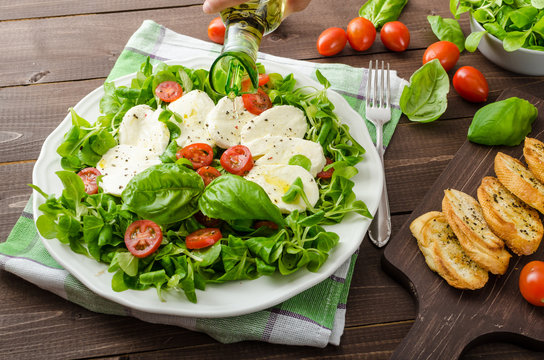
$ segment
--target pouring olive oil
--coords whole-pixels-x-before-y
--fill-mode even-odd
[[[283,19],[286,0],[252,0],[228,9],[221,12],[221,17],[226,27],[224,45],[221,54],[213,63],[209,74],[209,81],[213,90],[228,97],[233,98],[244,93],[254,93],[258,87],[258,73],[256,62],[258,49],[263,36],[275,30],[280,24]],[[250,81],[245,81],[242,87],[242,82],[249,77]]]

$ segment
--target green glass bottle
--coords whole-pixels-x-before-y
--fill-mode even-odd
[[[229,8],[221,12],[221,16],[226,28],[224,44],[221,54],[213,63],[209,74],[209,80],[213,90],[228,97],[233,98],[244,93],[254,93],[258,86],[258,71],[256,65],[257,53],[263,36],[275,30],[280,24],[283,19],[286,0],[251,0],[237,6]],[[249,88],[242,89],[242,81],[247,78],[251,79]]]

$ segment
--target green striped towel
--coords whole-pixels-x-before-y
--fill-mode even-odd
[[[179,326],[192,330],[206,333],[221,342],[228,343],[246,340],[257,340],[282,344],[324,347],[328,344],[338,345],[344,328],[347,296],[357,252],[325,281],[280,304],[268,309],[241,316],[213,319],[192,318],[148,313],[128,308],[105,299],[93,293],[59,265],[46,251],[35,228],[31,199],[5,242],[0,244],[0,268],[17,275],[24,279],[92,311],[109,314],[132,316],[145,321]],[[111,72],[108,81],[136,71],[148,55],[154,62],[176,59],[182,60],[200,56],[216,56],[220,51],[220,46],[178,34],[152,21],[146,20],[130,39]],[[317,64],[260,54],[260,58],[286,65],[315,78],[315,71],[318,67],[332,84],[332,88],[344,96],[351,106],[362,115],[364,114],[364,92],[367,73],[365,69],[338,64]],[[394,106],[393,118],[384,131],[384,144],[388,143],[399,120],[398,100],[405,81],[393,75],[392,81]],[[373,137],[374,127],[367,122]]]

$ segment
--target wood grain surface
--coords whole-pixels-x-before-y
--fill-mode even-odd
[[[129,38],[145,19],[151,19],[177,32],[207,41],[207,24],[216,15],[205,15],[201,9],[202,0],[159,0],[152,2],[137,0],[100,0],[88,2],[72,0],[0,1],[0,187],[0,242],[5,240],[20,214],[30,193],[31,172],[44,140],[81,98],[102,84]],[[361,359],[389,359],[416,322],[417,306],[410,292],[380,268],[384,249],[377,249],[365,238],[360,249],[347,305],[346,326],[340,347],[329,346],[324,349],[275,345],[261,342],[246,342],[224,345],[203,334],[176,327],[146,323],[129,317],[110,316],[91,312],[41,289],[8,272],[0,272],[0,359],[161,359],[165,358],[204,359],[321,359],[338,358]],[[274,55],[325,63],[340,63],[365,68],[371,59],[384,59],[406,79],[421,66],[421,58],[426,47],[436,40],[426,19],[427,15],[450,17],[447,1],[410,0],[399,18],[410,28],[411,42],[407,52],[395,53],[386,50],[378,36],[374,45],[366,52],[358,53],[347,47],[337,56],[325,58],[317,54],[315,42],[320,32],[331,26],[346,27],[365,0],[331,0],[312,0],[306,11],[289,16],[276,31],[263,39],[261,51]],[[461,99],[452,89],[448,97],[448,109],[440,119],[430,124],[413,123],[402,117],[385,155],[386,175],[392,214],[393,235],[400,234],[402,226],[464,143],[472,115],[483,104],[471,104]],[[528,77],[505,71],[491,63],[478,52],[464,52],[450,76],[462,65],[476,66],[486,77],[490,88],[489,102],[495,101],[505,89],[522,87],[535,96],[544,97],[544,77]],[[499,339],[487,339],[461,355],[461,359],[543,359],[544,353],[525,345],[513,344],[509,336]],[[467,17],[462,17],[459,22],[467,36],[469,32]]]

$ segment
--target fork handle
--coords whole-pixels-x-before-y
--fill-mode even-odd
[[[378,131],[382,132],[383,130],[381,126],[376,126],[377,135],[376,137],[377,141],[376,147],[382,163],[383,175],[383,187],[377,212],[369,228],[369,236],[372,242],[378,247],[382,247],[386,245],[389,240],[391,233],[391,227],[390,212],[385,177],[384,156],[384,152],[382,136],[378,135]]]

